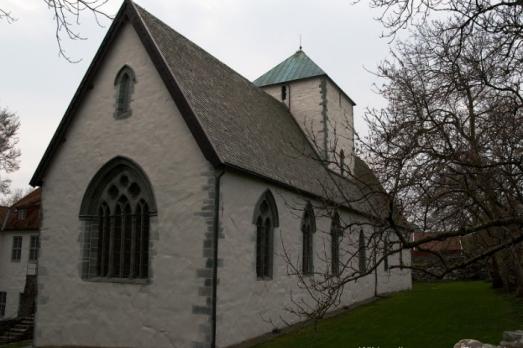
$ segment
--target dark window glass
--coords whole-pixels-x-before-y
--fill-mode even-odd
[[[129,110],[130,98],[131,79],[128,73],[124,72],[119,82],[119,90],[118,94],[117,113],[119,114],[124,114]]]
[[[94,214],[90,214],[86,216],[87,224],[84,251],[87,254],[84,258],[83,277],[88,278],[135,279],[147,279],[149,267],[149,249],[150,213],[148,201],[153,199],[146,193],[145,184],[139,176],[134,174],[130,168],[106,176],[99,189],[93,191],[98,193],[92,205]]]
[[[274,228],[277,226],[278,218],[274,199],[269,191],[268,191],[263,194],[258,203],[255,210],[256,240],[256,270],[257,278],[262,279],[268,279],[272,278],[273,271],[273,240]]]
[[[25,219],[27,214],[27,210],[25,209],[18,209],[17,216],[18,220],[23,220]]]
[[[14,236],[13,238],[12,251],[11,260],[15,262],[19,262],[21,260],[22,248],[22,240],[23,242],[22,236]]]
[[[315,231],[315,222],[314,213],[311,205],[309,203],[305,209],[302,224],[302,264],[302,273],[305,275],[311,274],[314,272],[313,247],[313,234]]]
[[[365,273],[367,268],[366,244],[363,230],[360,230],[359,237],[359,269],[360,273]]]
[[[282,101],[285,101],[287,98],[287,86],[281,86],[281,97]]]
[[[331,228],[331,271],[334,276],[339,276],[340,272],[340,254],[339,249],[340,239],[342,235],[342,229],[338,213],[335,213],[332,219]]]
[[[389,269],[389,258],[388,260],[389,254],[389,242],[387,237],[385,237],[383,246],[384,260],[384,270],[388,271]]]
[[[31,236],[30,243],[30,247],[29,260],[32,261],[37,261],[38,259],[40,243],[39,242],[39,236]]]
[[[1,291],[0,294],[0,317],[4,317],[5,316],[6,302],[7,296],[6,292]]]
[[[129,117],[131,113],[131,109],[130,105],[131,101],[131,96],[134,90],[135,76],[134,72],[129,66],[125,65],[125,66],[121,68],[116,77],[115,81],[116,107],[114,115],[115,118],[124,118]]]

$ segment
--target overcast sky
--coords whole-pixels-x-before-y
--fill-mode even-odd
[[[145,0],[136,0],[137,3],[247,78],[253,80],[298,50],[300,33],[304,51],[356,102],[355,119],[357,131],[364,133],[363,114],[366,108],[383,106],[383,101],[374,91],[372,84],[377,81],[366,69],[375,70],[376,65],[389,53],[388,40],[379,38],[383,28],[374,18],[380,13],[369,8],[366,0],[354,6],[352,0]],[[83,18],[78,29],[87,40],[63,43],[72,58],[82,59],[81,63],[71,64],[58,56],[51,13],[41,0],[0,0],[0,7],[11,11],[18,20],[12,24],[0,21],[0,107],[7,107],[20,117],[21,125],[19,146],[22,152],[20,170],[10,175],[13,189],[26,187],[55,130],[106,32],[111,22],[105,21],[105,27],[100,27],[89,17]],[[105,9],[109,14],[115,14],[122,0],[110,0]]]

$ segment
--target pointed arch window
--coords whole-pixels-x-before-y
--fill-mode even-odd
[[[359,246],[358,250],[359,262],[359,269],[360,273],[365,273],[367,270],[367,257],[366,253],[367,251],[366,247],[365,236],[363,231],[361,228],[359,235],[359,242],[358,240]]]
[[[114,115],[115,119],[128,118],[131,114],[131,110],[130,105],[131,101],[131,97],[134,90],[134,84],[136,81],[134,72],[127,64],[121,68],[116,77],[114,82],[116,95],[116,107]]]
[[[273,274],[273,250],[274,228],[279,226],[277,207],[273,195],[268,189],[260,198],[256,206],[254,214],[253,222],[256,226],[256,274],[258,279],[271,279]]]
[[[83,245],[84,251],[82,277],[88,279],[131,281],[149,279],[149,258],[150,218],[155,215],[156,208],[150,184],[145,175],[137,165],[123,158],[117,158],[104,166],[95,176],[91,182],[84,196],[80,216],[85,225]]]
[[[389,271],[389,247],[390,249],[389,243],[388,236],[385,236],[383,243],[383,247],[384,263],[384,269],[385,271]]]
[[[343,230],[341,224],[340,217],[338,213],[339,212],[335,212],[332,218],[331,225],[331,273],[335,276],[340,276],[340,240],[343,234]]]
[[[313,258],[314,254],[313,241],[313,235],[316,230],[316,227],[314,211],[312,205],[308,202],[305,209],[301,226],[303,243],[302,241],[302,273],[305,275],[311,275],[314,271],[314,262]]]

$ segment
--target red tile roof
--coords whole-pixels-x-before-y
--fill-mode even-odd
[[[457,237],[451,237],[453,238],[448,238],[443,241],[431,241],[420,245],[421,248],[431,250],[429,251],[437,252],[445,254],[453,254],[462,252],[461,238]],[[413,234],[413,241],[416,241],[425,238],[431,237],[437,235],[436,233],[417,232]],[[417,248],[414,248],[413,252],[421,254],[427,252],[422,251]]]
[[[2,230],[37,230],[40,228],[41,216],[41,189],[38,188],[22,198],[11,207],[8,210],[6,218],[1,220],[5,222]],[[21,219],[19,219],[19,210],[25,210],[25,216]],[[2,214],[0,209],[0,216]]]

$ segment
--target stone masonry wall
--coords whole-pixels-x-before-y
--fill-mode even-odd
[[[345,155],[345,162],[349,168],[353,170],[353,161],[352,157],[354,144],[353,115],[353,105],[337,87],[325,76],[285,83],[288,89],[286,101],[281,100],[281,85],[263,87],[264,91],[279,101],[285,103],[299,124],[310,139],[318,148],[320,155],[327,156],[332,161],[339,161],[339,155],[342,149]],[[336,156],[331,152],[336,151]],[[336,165],[331,168],[336,169]]]
[[[298,123],[309,137],[312,143],[318,147],[320,155],[325,155],[325,142],[324,121],[322,113],[324,108],[324,101],[320,92],[320,86],[322,82],[322,78],[312,78],[288,83],[287,102],[286,104]],[[263,87],[264,91],[279,101],[281,101],[281,85]]]
[[[310,301],[310,297],[302,290],[298,288],[296,278],[288,276],[288,263],[284,256],[285,252],[300,266],[302,248],[301,219],[307,199],[299,195],[254,179],[227,172],[222,179],[220,214],[223,237],[219,242],[219,256],[223,263],[219,271],[217,340],[219,347],[226,347],[285,326],[284,322],[293,323],[299,319],[287,312],[286,307],[292,306],[291,293],[295,300]],[[274,267],[272,280],[258,280],[256,276],[256,227],[253,223],[254,210],[259,198],[269,188],[276,201],[279,217],[279,227],[274,230]],[[331,221],[324,210],[315,209],[317,229],[313,237],[314,259],[314,269],[319,272],[330,272],[330,257],[330,229]],[[383,267],[378,268],[378,293],[387,293],[411,288],[411,278],[410,271],[406,269],[385,271]],[[346,285],[340,307],[365,300],[374,296],[374,276],[372,275]],[[340,256],[341,261],[346,257],[342,250],[356,247],[359,234],[346,232],[341,239]],[[342,211],[341,216],[342,223],[361,221],[359,217]],[[399,255],[390,257],[390,264],[399,263]],[[410,264],[410,255],[404,253],[403,258],[405,264]],[[312,205],[318,207],[318,202],[312,201]],[[327,251],[328,261],[324,256]]]
[[[170,347],[207,347],[209,343],[208,249],[211,219],[212,191],[214,171],[201,152],[132,27],[126,24],[100,68],[92,86],[52,162],[44,178],[42,199],[43,213],[41,236],[41,252],[38,282],[38,306],[36,317],[35,347],[64,347],[77,346],[163,348]],[[85,281],[81,279],[80,268],[82,253],[82,225],[79,218],[80,204],[89,182],[100,168],[115,156],[124,156],[136,162],[149,177],[155,197],[159,214],[151,219],[150,261],[151,279],[146,285]],[[124,119],[114,119],[115,94],[114,77],[125,63],[134,70],[136,77],[131,103],[132,115]]]

